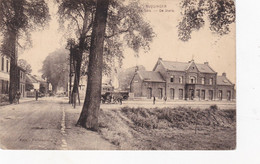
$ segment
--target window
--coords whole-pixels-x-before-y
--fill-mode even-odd
[[[179,77],[179,83],[182,84],[183,82],[183,77],[181,77],[183,76]]]
[[[196,78],[192,76],[190,78],[190,83],[192,84],[196,83]]]
[[[205,84],[205,79],[206,78],[202,77],[201,82],[201,84]]]
[[[170,82],[174,82],[174,76],[171,76],[170,78]]]
[[[209,80],[209,84],[212,85],[213,83],[213,78],[210,78]]]
[[[4,71],[4,57],[2,57],[2,66],[1,70]]]
[[[9,72],[9,62],[10,61],[6,60],[6,71]]]

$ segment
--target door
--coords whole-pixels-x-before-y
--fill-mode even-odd
[[[196,98],[200,99],[200,90],[198,90],[200,89],[196,90]]]
[[[147,91],[147,98],[150,99],[151,99],[152,95],[152,88],[148,88]]]
[[[209,100],[213,100],[213,90],[209,90]]]
[[[174,99],[174,89],[172,87],[170,90],[170,99]]]
[[[227,100],[230,101],[231,99],[231,91],[227,91]]]
[[[158,95],[159,93],[158,98],[161,99],[162,99],[163,95],[162,97],[163,93],[161,92],[163,92],[162,88],[158,88],[158,93],[159,91]]]
[[[183,99],[183,89],[179,89],[179,99]]]
[[[194,91],[195,90],[191,89],[189,91],[189,99],[192,100],[194,99]]]
[[[204,100],[205,100],[205,90],[202,90],[201,93],[201,99]]]

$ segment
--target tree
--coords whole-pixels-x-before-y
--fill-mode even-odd
[[[23,59],[19,59],[18,62],[18,66],[19,66],[25,70],[25,73],[30,74],[32,71],[31,66],[28,62],[27,64],[27,61]]]
[[[179,39],[183,41],[187,41],[191,39],[191,35],[192,31],[198,30],[204,26],[205,24],[205,20],[207,17],[210,23],[210,30],[219,35],[224,35],[229,33],[230,29],[229,25],[235,22],[235,4],[234,0],[183,0],[181,3],[181,7],[183,10],[182,15],[182,19],[179,23],[178,28],[178,32]]]
[[[69,56],[67,51],[63,49],[59,49],[61,50],[57,50],[51,53],[45,58],[41,71],[43,73],[42,76],[43,78],[47,78],[47,79],[52,85],[54,92],[56,92],[58,87],[62,87],[65,88],[67,87],[68,79],[69,68],[68,67],[68,58]]]
[[[138,71],[144,71],[146,70],[144,66],[143,65],[139,65],[139,66],[127,68],[128,69],[120,69],[119,73],[118,71],[119,88],[122,90],[127,90],[127,88],[129,88],[130,83],[135,73],[137,68],[135,67],[138,67]]]
[[[89,71],[86,95],[82,111],[79,119],[77,123],[77,124],[87,128],[95,131],[98,130],[98,115],[100,106],[101,96],[102,75],[103,55],[103,48],[105,35],[107,16],[108,10],[109,0],[97,0],[97,6],[94,20],[93,29],[91,37],[90,56],[88,69]]]
[[[16,82],[17,80],[17,46],[19,37],[23,36],[23,34],[28,37],[30,36],[30,31],[36,29],[36,27],[43,27],[49,19],[49,14],[48,7],[44,0],[37,0],[33,1],[25,0],[0,0],[0,31],[4,38],[1,45],[1,52],[6,55],[10,56],[11,59],[10,64],[10,79],[9,100],[12,104],[16,92],[18,87]]]
[[[111,0],[109,4],[108,14],[106,27],[104,47],[103,66],[102,70],[104,74],[110,74],[111,68],[115,62],[122,63],[123,55],[123,48],[122,39],[127,42],[127,45],[138,53],[138,52],[141,47],[145,49],[145,50],[149,50],[149,42],[151,42],[154,35],[153,31],[149,24],[144,21],[142,17],[141,8],[138,2],[134,1],[126,6],[123,2],[115,0]],[[75,31],[75,35],[78,41],[76,42],[75,47],[77,50],[75,54],[77,60],[76,63],[76,74],[79,78],[81,72],[88,75],[88,70],[89,56],[91,33],[93,28],[93,24],[96,7],[96,2],[91,0],[81,0],[77,1],[71,0],[63,0],[59,2],[59,12],[61,23],[59,24],[64,25],[67,19],[69,20],[68,27],[68,31]],[[79,83],[74,81],[73,91],[77,90],[78,86],[75,86]]]

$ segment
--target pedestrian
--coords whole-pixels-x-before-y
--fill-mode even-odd
[[[19,91],[17,91],[15,96],[16,100],[16,104],[17,102],[19,105],[19,101],[21,94]]]
[[[122,106],[122,100],[123,98],[121,94],[119,97],[120,106],[121,104]]]
[[[35,96],[37,102],[38,99],[38,91],[36,89],[36,93]]]
[[[155,100],[155,96],[153,96],[153,104],[155,104],[156,98]]]
[[[164,102],[165,104],[167,100],[167,96],[164,96]]]

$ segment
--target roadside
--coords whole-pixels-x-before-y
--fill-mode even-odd
[[[47,97],[46,98],[42,98],[37,101],[29,101],[29,99],[23,101],[19,104],[14,104],[2,106],[0,112],[0,148],[4,149],[23,150],[114,150],[119,148],[101,137],[98,133],[86,130],[86,129],[74,126],[79,116],[79,110],[73,109],[63,98]]]

